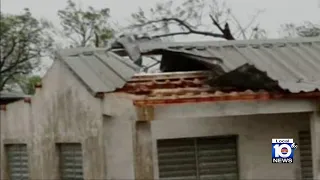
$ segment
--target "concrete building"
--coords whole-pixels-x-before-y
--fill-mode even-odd
[[[119,56],[121,50],[107,51],[103,49],[75,49],[61,52],[51,68],[43,78],[42,85],[37,87],[36,94],[23,100],[1,106],[1,179],[17,179],[21,178],[42,179],[188,179],[320,179],[320,116],[319,112],[320,88],[320,38],[313,39],[211,42],[181,44],[177,43],[135,44],[136,52],[125,49],[131,60]],[[273,164],[271,157],[271,138],[293,138],[299,147],[294,151],[294,161],[290,164]],[[162,54],[161,67],[163,73],[153,74],[138,74],[139,68],[133,62],[135,56],[152,54]]]

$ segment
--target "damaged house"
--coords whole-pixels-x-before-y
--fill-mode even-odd
[[[148,41],[132,41],[121,39],[109,49],[73,49],[60,51],[53,65],[37,88],[35,96],[1,106],[1,179],[159,179],[203,180],[228,179],[316,179],[320,178],[320,49],[320,38],[286,40],[266,40],[171,43]],[[293,138],[298,146],[294,153],[294,160],[292,164],[273,164],[271,157],[271,138]],[[142,56],[161,55],[160,68],[162,73],[141,73]]]

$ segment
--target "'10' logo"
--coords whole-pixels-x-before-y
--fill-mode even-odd
[[[293,139],[272,139],[272,163],[293,163],[294,151],[298,146],[297,144],[293,142]]]

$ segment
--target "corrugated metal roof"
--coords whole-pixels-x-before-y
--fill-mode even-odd
[[[242,66],[248,65],[252,65],[259,70],[267,73],[267,76],[273,80],[278,82],[278,85],[283,89],[292,92],[309,92],[317,90],[320,90],[320,37],[315,38],[302,38],[287,40],[289,39],[265,40],[217,41],[209,42],[168,43],[147,43],[147,42],[136,44],[141,54],[146,53],[159,51],[168,51],[192,55],[204,58],[210,58],[214,57],[222,59],[223,63],[220,64],[226,73],[232,72],[238,69]]]
[[[22,99],[26,97],[31,97],[28,95],[26,95],[22,93],[12,92],[6,92],[2,91],[1,93],[0,91],[0,99]]]
[[[11,103],[22,99],[31,97],[31,96],[23,94],[24,93],[14,92],[9,92],[4,91],[0,92],[0,105],[3,105]],[[2,106],[2,110],[5,110],[4,106],[3,108]]]
[[[138,72],[140,68],[134,64],[131,60],[127,60],[111,52],[107,52],[106,49],[84,48],[77,48],[65,50],[58,52],[58,55],[68,66],[76,75],[94,94],[102,92],[111,92],[117,89],[122,87],[134,74]]]
[[[235,87],[227,87],[219,88],[209,87],[206,83],[209,77],[210,72],[190,72],[178,73],[174,72],[172,73],[164,73],[141,75],[136,75],[129,81],[126,84],[123,88],[116,90],[119,95],[123,94],[127,97],[133,100],[133,103],[138,106],[145,106],[159,104],[191,103],[220,101],[257,100],[288,99],[309,99],[320,98],[320,92],[302,93],[269,92],[265,90],[246,90],[240,91]]]

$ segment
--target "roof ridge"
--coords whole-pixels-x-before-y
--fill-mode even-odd
[[[264,39],[258,40],[253,39],[247,40],[240,40],[212,41],[202,41],[182,42],[157,42],[156,45],[154,42],[142,42],[137,44],[142,45],[144,45],[142,46],[155,44],[157,48],[165,48],[160,46],[163,45],[167,48],[182,46],[189,46],[193,47],[202,46],[218,46],[247,45],[254,45],[271,44],[275,44],[280,43],[278,44],[297,43],[310,43],[319,42],[320,44],[320,36],[318,37],[298,38],[289,38],[291,39],[285,38]],[[152,49],[154,48],[149,48]]]

